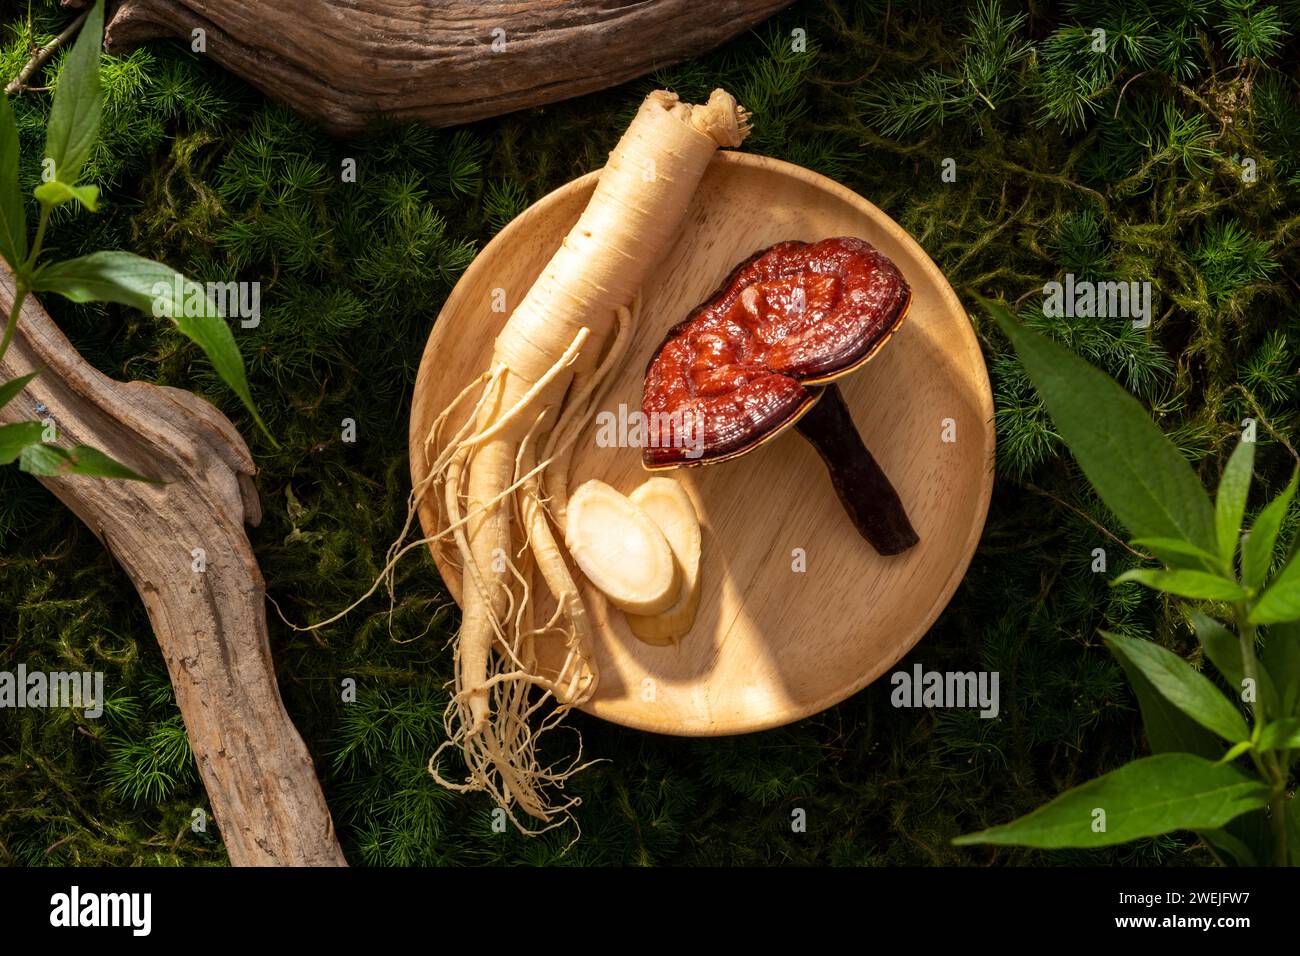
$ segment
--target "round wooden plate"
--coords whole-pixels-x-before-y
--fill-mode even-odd
[[[868,240],[896,263],[914,290],[909,318],[877,358],[839,383],[865,442],[896,486],[921,540],[905,555],[882,558],[855,532],[817,455],[793,429],[738,460],[671,472],[691,494],[704,529],[701,606],[693,630],[675,647],[652,647],[634,638],[620,613],[588,586],[583,590],[599,626],[599,688],[585,711],[629,727],[677,735],[722,735],[766,729],[812,715],[847,698],[884,673],[917,643],[944,608],[964,574],[980,538],[990,500],[994,446],[992,401],[987,372],[971,324],[949,284],[918,244],[884,213],[851,191],[802,167],[745,153],[719,152],[709,167],[676,241],[644,290],[640,321],[626,362],[601,409],[639,411],[645,365],[667,330],[714,291],[736,263],[776,241],[850,235]],[[503,288],[508,309],[515,307],[585,207],[599,174],[594,171],[549,194],[510,223],[478,256],[451,293],[428,340],[414,394],[410,442],[413,481],[427,474],[425,438],[434,416],[490,363],[491,347],[508,314],[491,308]],[[576,447],[572,487],[596,477],[627,493],[647,478],[637,447],[598,447],[594,421]],[[452,594],[460,599],[459,573],[435,547],[435,560]],[[550,647],[539,647],[542,667],[558,667]],[[432,507],[419,511],[426,533],[434,528]]]

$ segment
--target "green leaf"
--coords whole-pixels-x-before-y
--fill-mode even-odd
[[[1281,622],[1266,627],[1266,638],[1262,662],[1276,689],[1278,700],[1277,715],[1288,716],[1294,714],[1300,701],[1300,622]]]
[[[1189,609],[1189,616],[1198,637],[1207,655],[1221,673],[1235,686],[1240,686],[1240,681],[1244,673],[1238,638],[1225,627],[1222,623],[1195,609]]]
[[[40,372],[33,372],[0,385],[0,408],[2,408],[22,391]]]
[[[1228,834],[1245,848],[1245,855],[1237,857],[1241,866],[1259,866],[1263,861],[1265,865],[1273,860],[1274,846],[1274,833],[1266,810],[1251,810],[1218,830],[1204,830],[1199,832],[1210,845],[1218,845],[1210,842],[1209,834]],[[1241,853],[1240,848],[1235,848],[1236,853]]]
[[[1244,740],[1232,746],[1218,762],[1223,763],[1230,763],[1237,759],[1250,750],[1254,746],[1250,740]]]
[[[1239,695],[1244,691],[1245,671],[1241,656],[1240,640],[1222,624],[1195,609],[1190,609],[1189,615],[1205,653]],[[1275,713],[1279,698],[1268,673],[1262,670],[1258,676],[1257,696],[1264,701],[1266,713]]]
[[[72,48],[65,59],[57,80],[46,136],[45,157],[54,161],[54,178],[63,183],[76,184],[97,138],[102,112],[102,94],[99,70],[103,30],[103,0],[96,0],[87,17]]]
[[[98,209],[99,188],[94,185],[72,186],[57,180],[43,183],[33,191],[36,198],[43,204],[51,208],[57,207],[73,199],[92,212]]]
[[[1290,717],[1267,724],[1262,731],[1256,747],[1261,750],[1277,750],[1300,749],[1300,717]]]
[[[1190,754],[1166,753],[1137,760],[1069,791],[1039,809],[1011,823],[954,839],[955,845],[990,844],[1051,848],[1107,846],[1181,829],[1204,830],[1218,828],[1242,814],[1266,806],[1270,788],[1231,765],[1218,764]],[[1097,810],[1105,811],[1105,830],[1096,831]]]
[[[1248,616],[1249,622],[1257,624],[1266,624],[1300,620],[1300,558],[1294,554],[1253,605]]]
[[[1226,864],[1247,867],[1254,867],[1259,865],[1256,857],[1247,844],[1226,829],[1209,829],[1198,832],[1200,836],[1211,846]]]
[[[168,266],[126,252],[106,251],[43,266],[33,278],[33,291],[53,291],[76,302],[107,301],[120,303],[160,317],[171,317],[179,330],[203,350],[220,376],[242,401],[264,433],[270,436],[257,410],[247,383],[243,362],[230,328],[201,285],[182,277]]]
[[[25,262],[28,252],[28,245],[22,193],[19,186],[19,138],[15,120],[6,95],[0,92],[0,254],[15,272]]]
[[[1248,848],[1255,860],[1267,863],[1273,858],[1275,835],[1265,810],[1255,810],[1242,815],[1228,823],[1222,830],[1237,838]]]
[[[23,422],[0,426],[0,465],[11,464],[28,447],[41,442],[44,426],[39,422]]]
[[[1131,544],[1150,551],[1166,565],[1181,566],[1202,564],[1218,570],[1223,570],[1223,563],[1217,555],[1204,550],[1186,541],[1175,538],[1153,537],[1132,539]]]
[[[1243,601],[1247,596],[1246,592],[1236,583],[1218,575],[1194,570],[1160,570],[1147,568],[1127,570],[1115,580],[1114,584],[1132,580],[1151,588],[1179,596],[1206,600]]]
[[[77,445],[72,450],[49,444],[37,444],[23,450],[20,465],[21,470],[37,476],[59,476],[72,475],[143,481],[153,483],[160,483],[143,476],[90,446]]]
[[[1242,558],[1242,580],[1247,587],[1258,588],[1264,583],[1272,562],[1273,551],[1280,528],[1300,482],[1300,468],[1296,468],[1285,489],[1261,511],[1243,545]]]
[[[1013,345],[1024,368],[1037,389],[1057,429],[1102,500],[1135,537],[1181,538],[1207,551],[1217,551],[1213,512],[1206,492],[1188,462],[1158,428],[1138,401],[1107,375],[1058,344],[1019,325],[1000,303],[984,302]]]
[[[1210,759],[1218,759],[1223,749],[1220,741],[1167,700],[1135,664],[1121,657],[1120,662],[1137,698],[1149,744],[1153,753],[1172,752],[1188,752]]]
[[[51,476],[59,474],[58,468],[67,458],[66,452],[54,445],[37,443],[24,448],[21,454],[20,469],[31,474],[41,476]]]
[[[1220,693],[1210,681],[1177,655],[1150,641],[1127,638],[1101,631],[1103,637],[1117,658],[1126,659],[1136,666],[1159,692],[1176,707],[1199,724],[1233,743],[1248,739],[1251,734],[1238,708]]]
[[[1215,523],[1220,556],[1228,568],[1232,568],[1239,538],[1253,471],[1255,446],[1253,442],[1239,441],[1222,473],[1215,503]]]

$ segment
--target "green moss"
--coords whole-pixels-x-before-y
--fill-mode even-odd
[[[111,307],[45,303],[81,351],[106,374],[191,388],[224,409],[253,445],[266,519],[251,535],[272,597],[292,622],[320,621],[352,602],[372,582],[405,518],[407,405],[422,345],[448,291],[482,245],[528,202],[601,163],[646,89],[665,84],[692,98],[724,84],[754,110],[756,132],[746,147],[830,174],[879,205],[913,233],[968,303],[976,292],[1019,302],[1023,318],[1067,342],[1135,391],[1207,476],[1217,473],[1247,415],[1260,420],[1261,503],[1291,470],[1300,321],[1292,276],[1300,272],[1300,98],[1297,94],[1297,6],[1198,0],[1078,2],[1020,9],[980,3],[801,3],[715,52],[611,91],[450,131],[405,127],[338,142],[176,44],[157,43],[106,64],[106,141],[92,162],[107,201],[102,214],[60,213],[52,255],[121,246],[203,277],[261,281],[262,325],[237,332],[255,398],[283,448],[269,447],[196,350],[150,317]],[[1188,656],[1195,647],[1181,618],[1152,594],[1106,582],[1139,560],[1103,531],[1120,532],[1058,443],[1037,399],[998,333],[974,313],[996,392],[999,479],[981,548],[949,609],[902,666],[1000,672],[1001,717],[892,709],[885,683],[796,726],[735,739],[683,740],[641,734],[578,716],[588,755],[605,759],[572,782],[583,837],[560,831],[535,840],[496,831],[485,799],[447,794],[429,780],[425,763],[439,741],[455,613],[430,561],[420,553],[399,565],[395,590],[310,637],[271,620],[271,641],[287,707],[311,748],[348,857],[356,864],[593,863],[761,864],[1190,863],[1208,859],[1184,833],[1103,852],[1060,854],[951,848],[950,837],[1009,819],[1144,750],[1139,718],[1122,674],[1096,638],[1097,627],[1154,637]],[[4,468],[0,485],[0,668],[102,669],[111,694],[105,718],[90,722],[70,711],[0,711],[0,862],[219,864],[220,834],[191,832],[191,810],[206,805],[160,656],[138,597],[100,543],[33,480]],[[1154,282],[1153,325],[1042,317],[1042,284],[1063,275]],[[0,2],[0,73],[7,78],[68,19],[54,2]],[[14,100],[32,184],[49,96],[26,92]],[[357,681],[357,703],[341,703],[344,679]],[[340,440],[343,419],[356,420],[358,442]],[[1107,51],[1090,53],[1096,28],[1107,30]],[[1107,550],[1107,574],[1091,571],[1097,547]],[[341,181],[345,159],[356,160],[356,183]],[[807,833],[791,831],[797,809],[807,812]],[[794,29],[806,30],[807,52],[792,47]]]

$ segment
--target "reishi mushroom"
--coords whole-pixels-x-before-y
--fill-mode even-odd
[[[839,499],[862,536],[882,555],[901,554],[919,541],[898,495],[861,440],[835,381],[857,369],[877,354],[901,324],[911,303],[911,289],[893,262],[861,238],[837,237],[810,243],[789,240],[762,250],[737,266],[719,289],[669,332],[648,363],[641,407],[648,435],[643,447],[643,466],[651,471],[718,462],[743,455],[793,424],[825,461]]]

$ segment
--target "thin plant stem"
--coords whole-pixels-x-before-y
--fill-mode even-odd
[[[44,237],[51,213],[51,207],[42,201],[37,228],[27,260],[23,265],[22,271],[30,275],[42,250]]]
[[[1255,626],[1248,622],[1244,604],[1234,605],[1244,675],[1256,691],[1255,699],[1249,702],[1254,730],[1267,716],[1260,712],[1262,701],[1258,688],[1257,662],[1254,651]]]
[[[1284,867],[1288,861],[1285,784],[1286,780],[1285,768],[1280,766],[1273,754],[1258,754],[1252,749],[1257,768],[1270,784],[1269,817],[1276,836],[1276,864]],[[1267,718],[1267,711],[1258,680],[1258,666],[1254,646],[1256,626],[1249,622],[1245,604],[1234,605],[1244,675],[1256,690],[1255,700],[1249,702],[1253,720],[1252,738],[1257,737],[1260,728]]]
[[[16,282],[15,291],[11,308],[7,320],[2,340],[0,340],[0,361],[3,361],[15,333],[17,323],[27,291],[21,282]]]
[[[14,271],[15,287],[13,300],[4,331],[3,337],[0,341],[0,361],[5,356],[14,336],[23,303],[29,291],[27,279],[31,274],[42,249],[44,237],[50,215],[50,207],[42,203],[38,227],[27,260],[19,265]]]
[[[1099,522],[1079,508],[1065,501],[1056,495],[1031,483],[1027,483],[1023,486],[1032,492],[1048,498],[1083,519],[1134,556],[1144,561],[1154,560],[1154,556],[1146,554],[1135,549]]]

